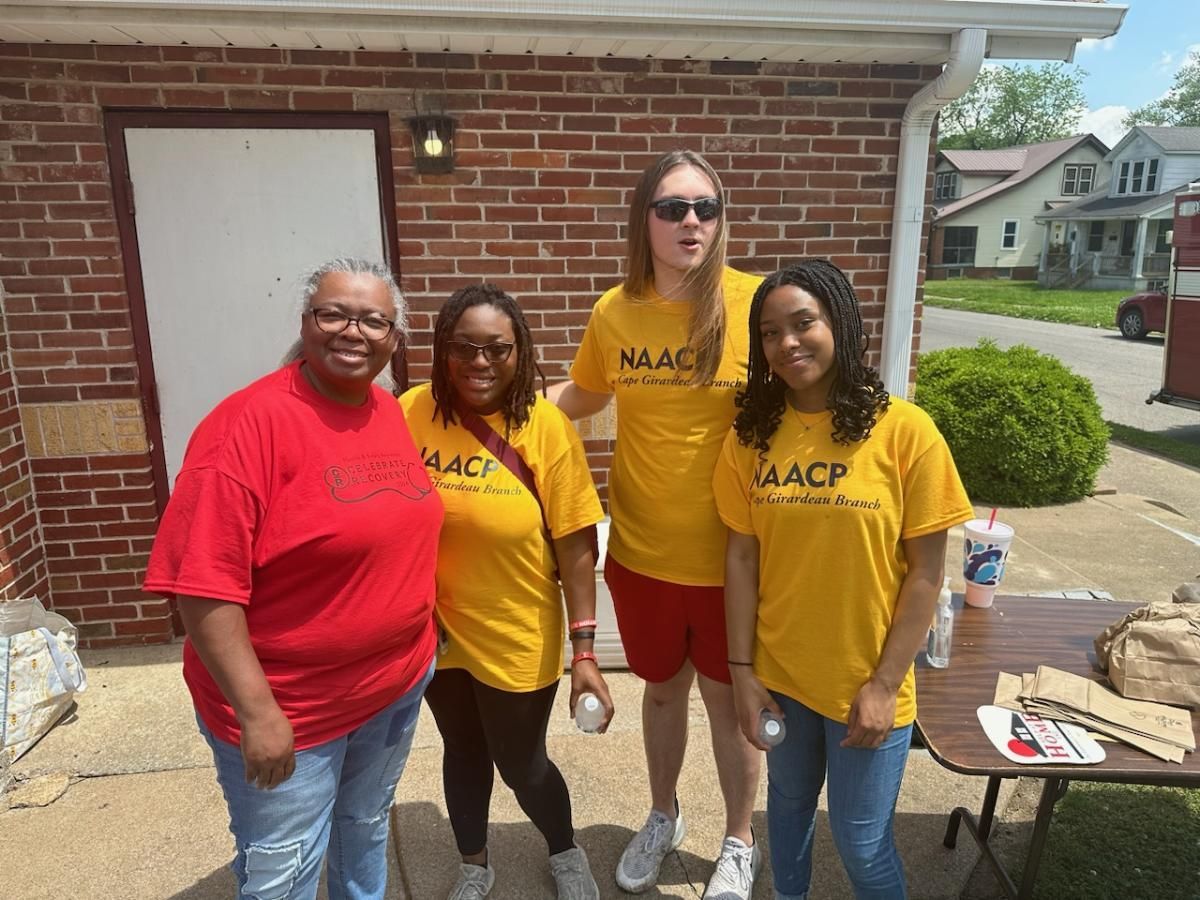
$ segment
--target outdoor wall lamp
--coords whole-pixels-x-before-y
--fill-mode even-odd
[[[414,164],[417,172],[423,174],[444,174],[454,171],[454,155],[453,148],[455,125],[454,119],[444,113],[427,113],[411,116],[408,120],[413,139]]]

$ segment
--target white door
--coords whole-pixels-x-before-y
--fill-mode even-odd
[[[374,133],[366,129],[126,128],[124,135],[133,195],[138,246],[155,374],[168,483],[173,485],[189,436],[200,419],[227,395],[274,369],[299,334],[299,275],[334,256],[351,255],[386,261]]]

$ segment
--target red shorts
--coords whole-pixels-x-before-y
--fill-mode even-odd
[[[724,605],[724,589],[720,586],[689,586],[658,580],[632,571],[620,564],[609,554],[605,560],[604,577],[611,594],[624,650],[630,669],[646,682],[666,682],[680,671],[685,661],[690,659],[696,670],[709,679],[727,684],[731,683],[728,660]]]

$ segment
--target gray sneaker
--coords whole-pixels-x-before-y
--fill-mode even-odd
[[[448,896],[446,900],[484,900],[494,885],[495,873],[489,862],[487,866],[483,867],[466,863],[460,865],[460,878]]]
[[[709,881],[703,896],[703,900],[749,900],[753,891],[754,882],[761,865],[761,857],[756,843],[748,847],[737,837],[725,836],[712,878]]]
[[[683,817],[676,803],[676,818],[672,820],[657,810],[652,810],[644,825],[628,844],[621,857],[616,872],[616,882],[623,890],[633,893],[640,893],[655,885],[663,861],[667,854],[679,846],[686,834],[686,827]]]
[[[581,848],[577,847],[549,856],[550,869],[556,883],[558,900],[600,900],[598,887],[592,875],[586,855]]]

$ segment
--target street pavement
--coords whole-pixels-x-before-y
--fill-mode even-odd
[[[180,645],[84,652],[90,684],[75,713],[14,765],[14,782],[0,801],[0,817],[0,862],[4,897],[26,900],[69,898],[214,900],[233,896],[233,880],[226,866],[232,853],[225,808],[179,672]],[[1028,510],[1001,510],[1001,517],[1017,528],[1003,590],[1014,593],[1057,594],[1145,601],[1168,598],[1173,587],[1200,574],[1200,471],[1115,446],[1095,496],[1076,503]],[[624,896],[611,879],[621,848],[646,816],[648,803],[640,735],[640,685],[627,673],[609,674],[618,712],[608,735],[588,736],[575,731],[565,711],[566,691],[561,689],[550,729],[549,748],[571,787],[578,841],[588,851],[605,900]],[[897,837],[915,900],[985,900],[996,890],[969,839],[949,851],[940,844],[947,814],[956,804],[979,807],[985,780],[944,771],[921,748],[911,751],[896,820]],[[442,797],[440,740],[426,709],[397,798],[389,898],[443,900],[456,874],[456,859]],[[689,717],[689,749],[678,790],[690,833],[679,852],[668,857],[655,897],[698,898],[721,840],[722,814],[702,704],[694,694]],[[553,896],[544,843],[497,778],[490,841],[497,871],[496,900],[536,900]],[[822,801],[816,841],[812,900],[839,900],[853,896],[834,852]],[[1022,834],[1032,813],[1027,805],[1008,806],[1011,789],[1007,782],[1001,801],[1006,830]],[[956,529],[946,556],[956,591],[961,589],[961,539]],[[760,787],[755,816],[757,835],[766,845],[765,793]],[[1131,842],[1154,823],[1122,823]],[[762,877],[754,895],[761,900],[771,896],[769,876]]]
[[[1141,341],[1128,340],[1111,330],[1060,324],[925,306],[921,326],[921,351],[961,346],[974,346],[982,336],[992,338],[1004,349],[1019,342],[1058,358],[1072,371],[1089,379],[1092,383],[1106,419],[1200,446],[1200,412],[1158,403],[1147,405],[1144,400],[1162,386],[1163,342],[1162,336],[1151,336]],[[950,294],[953,282],[937,282],[936,291]]]

